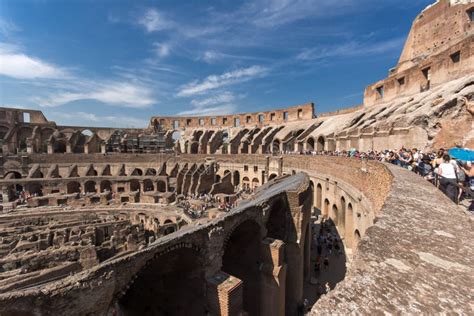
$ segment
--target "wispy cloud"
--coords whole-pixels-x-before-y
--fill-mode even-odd
[[[97,115],[92,113],[80,112],[82,111],[69,113],[60,112],[56,112],[50,116],[55,119],[59,119],[62,123],[74,125],[77,124],[83,124],[99,126],[120,127],[139,127],[143,128],[147,125],[148,121],[147,119],[142,119],[128,116],[104,115]],[[78,118],[80,118],[80,122],[78,122]],[[99,123],[101,124],[94,124]]]
[[[149,33],[164,30],[173,27],[173,22],[169,20],[161,13],[157,10],[153,8],[148,8],[141,17],[140,15],[137,23],[145,28],[145,30]]]
[[[133,108],[146,108],[157,102],[152,96],[152,90],[147,87],[125,82],[117,82],[111,83],[103,84],[90,92],[66,92],[54,93],[45,98],[33,98],[32,101],[43,107],[54,107],[66,104],[74,101],[83,100],[96,100],[111,105]]]
[[[225,105],[209,107],[205,106],[195,106],[193,109],[184,111],[178,113],[178,115],[183,116],[192,116],[197,115],[201,116],[212,115],[219,115],[232,114],[236,112],[237,108],[237,106],[233,104],[225,104]]]
[[[20,28],[15,24],[11,21],[0,17],[0,34],[6,37],[8,37],[14,32],[20,31]]]
[[[232,71],[219,75],[212,75],[208,77],[201,81],[194,81],[183,86],[182,86],[177,95],[180,97],[184,97],[202,94],[208,91],[246,81],[259,77],[264,76],[268,72],[268,68],[261,66],[255,65],[247,68],[243,68]]]
[[[166,57],[170,54],[171,50],[171,45],[167,43],[153,43],[154,50],[157,56],[158,56],[161,58]]]
[[[315,60],[336,57],[356,57],[366,55],[374,55],[389,52],[395,52],[402,47],[405,40],[405,38],[394,38],[384,41],[378,42],[364,43],[356,41],[352,41],[335,46],[316,47],[308,49],[304,49],[301,53],[297,55],[297,59],[302,60]]]
[[[233,93],[229,92],[222,92],[224,93],[214,95],[207,98],[197,100],[197,99],[192,100],[191,103],[193,106],[200,107],[208,106],[212,105],[228,103],[232,102],[236,100],[236,98]]]
[[[0,75],[2,75],[18,79],[39,79],[46,78],[51,79],[56,78],[64,78],[66,75],[66,71],[53,64],[47,62],[35,57],[29,56],[19,51],[19,48],[13,45],[5,44],[0,44]]]

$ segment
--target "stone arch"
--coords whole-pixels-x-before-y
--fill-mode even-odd
[[[270,173],[269,180],[272,180],[277,177],[277,174],[276,173],[272,173],[271,175]]]
[[[204,315],[206,312],[205,277],[203,260],[201,259],[199,250],[192,247],[180,247],[171,251],[167,251],[151,260],[141,269],[125,294],[117,302],[117,307],[121,315]]]
[[[233,174],[233,185],[236,186],[240,185],[240,174],[238,170],[235,170]]]
[[[133,192],[140,191],[140,182],[138,180],[134,179],[132,179],[129,184],[130,186],[130,191]]]
[[[315,141],[313,137],[309,137],[306,142],[306,147],[307,151],[314,151],[315,149]]]
[[[242,181],[242,185],[244,189],[250,189],[250,179],[247,177],[243,177]]]
[[[330,217],[333,221],[336,226],[337,227],[339,220],[338,215],[338,208],[336,204],[333,204],[332,209],[331,207],[331,212]]]
[[[316,187],[316,206],[321,212],[322,206],[322,195],[323,189],[322,191],[322,186],[319,182]]]
[[[253,178],[252,181],[252,188],[254,189],[258,187],[260,182],[259,182],[258,178]]]
[[[261,242],[262,238],[260,225],[253,220],[246,220],[238,225],[231,233],[224,247],[224,253],[222,259],[222,271],[238,278],[243,281],[243,309],[251,315],[258,315],[260,310],[260,290],[258,282],[260,273],[257,261],[260,256]]]
[[[358,229],[357,228],[354,232],[353,246],[353,250],[357,248],[358,244],[360,241],[361,237],[360,233]]]
[[[95,193],[97,192],[96,187],[96,182],[94,181],[86,181],[84,185],[85,191],[85,193]]]
[[[166,185],[165,181],[161,180],[158,180],[157,183],[157,191],[160,192],[166,192]]]
[[[325,149],[325,138],[323,136],[319,136],[317,140],[317,144],[316,151],[321,152],[319,151],[324,151]]]
[[[81,186],[79,182],[75,181],[70,181],[72,182],[68,182],[66,186],[66,190],[67,194],[80,193],[81,191]]]
[[[157,174],[157,173],[156,169],[152,168],[148,168],[145,173],[146,176],[156,176]]]
[[[104,192],[107,191],[111,192],[112,190],[112,183],[108,180],[104,180],[100,182],[100,192]]]
[[[274,139],[272,143],[272,153],[277,154],[279,154],[280,153],[281,143],[279,139]]]
[[[328,199],[326,199],[324,200],[323,217],[326,219],[328,219],[329,213],[329,207],[330,203]]]
[[[340,237],[344,237],[345,235],[346,215],[346,201],[343,195],[340,199],[340,208],[338,216],[338,221],[337,225]]]
[[[352,232],[354,228],[353,217],[353,212],[354,212],[353,208],[352,203],[349,202],[347,206],[346,216],[345,225],[345,232],[349,232],[345,235],[346,244],[349,248],[353,248],[354,247],[353,242],[353,235],[350,233]]]
[[[190,153],[193,154],[198,154],[199,150],[199,143],[197,142],[193,142],[191,145],[190,149]]]
[[[139,168],[134,168],[134,169],[131,174],[131,176],[143,176],[143,170]]]
[[[25,183],[25,188],[29,193],[33,195],[42,196],[43,194],[43,187],[41,183],[37,182],[30,182],[26,184]]]
[[[153,181],[150,179],[145,179],[143,182],[143,186],[144,192],[154,191],[155,188],[154,187]]]

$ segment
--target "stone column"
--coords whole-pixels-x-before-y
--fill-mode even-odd
[[[285,244],[285,251],[287,263],[287,269],[286,282],[287,284],[285,314],[288,315],[296,315],[298,306],[303,303],[303,288],[304,284],[303,271],[303,254],[299,244],[295,242]]]
[[[261,242],[261,255],[260,294],[261,301],[260,304],[260,315],[277,316],[284,316],[285,314],[286,277],[287,267],[284,261],[284,253],[285,245],[283,241],[266,238]]]
[[[243,282],[239,279],[224,272],[220,271],[212,277],[207,279],[207,304],[211,315],[232,316],[243,315]]]

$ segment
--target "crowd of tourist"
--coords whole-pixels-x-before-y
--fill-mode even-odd
[[[308,151],[303,153],[293,152],[285,152],[289,154],[324,155],[329,156],[338,156],[379,161],[394,164],[407,169],[425,178],[436,186],[454,202],[458,204],[465,199],[471,200],[469,210],[474,211],[473,199],[474,195],[474,168],[471,161],[465,161],[453,158],[449,155],[448,150],[440,149],[436,152],[425,152],[414,148],[410,149],[404,148],[396,150],[372,151],[362,152],[355,149],[347,151],[323,151],[319,152],[313,151]]]

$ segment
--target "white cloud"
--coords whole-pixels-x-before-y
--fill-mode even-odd
[[[171,47],[169,44],[165,43],[154,43],[153,46],[154,46],[154,50],[157,56],[161,57],[161,58],[165,57],[169,55],[171,51]]]
[[[172,22],[168,20],[157,10],[153,8],[149,8],[151,9],[146,10],[145,15],[141,16],[138,22],[139,25],[143,26],[146,30],[149,33],[166,29],[171,28],[173,24]]]
[[[237,98],[230,92],[223,92],[225,93],[218,94],[204,99],[196,100],[192,100],[191,103],[193,106],[200,107],[208,106],[212,105],[228,103],[232,102]]]
[[[90,92],[65,92],[53,94],[46,98],[36,98],[32,100],[43,107],[53,107],[62,105],[74,101],[90,99],[99,101],[111,105],[134,108],[146,108],[157,102],[153,99],[151,89],[143,86],[122,82],[113,83],[104,84]]]
[[[221,106],[209,107],[197,106],[190,110],[183,111],[178,113],[178,115],[183,116],[192,116],[197,115],[201,116],[214,115],[221,115],[232,114],[236,112],[237,107],[233,104],[226,104]]]
[[[202,58],[205,62],[210,63],[220,58],[219,54],[213,51],[207,51],[203,54]]]
[[[252,67],[238,69],[236,70],[219,75],[213,75],[209,76],[200,82],[199,81],[195,81],[182,86],[177,95],[178,96],[183,97],[201,94],[214,89],[235,84],[241,82],[250,80],[257,77],[263,76],[268,70],[267,68],[260,66],[250,66]]]
[[[81,112],[66,113],[60,112],[55,112],[51,117],[58,118],[59,123],[65,123],[71,125],[76,125],[80,124],[87,125],[91,124],[92,125],[106,127],[104,126],[117,127],[134,127],[141,128],[146,127],[148,123],[148,119],[143,119],[127,116],[113,116],[115,115],[107,116],[102,116],[91,113]],[[101,124],[93,124],[99,122]]]
[[[48,63],[40,59],[28,56],[18,51],[17,46],[6,44],[0,44],[0,75],[4,75],[10,77],[20,79],[39,79],[43,78],[52,79],[62,78],[66,76],[66,72],[53,64]]]
[[[303,50],[300,54],[297,55],[297,59],[304,60],[315,60],[333,57],[349,57],[381,54],[389,52],[393,52],[402,47],[405,40],[405,38],[395,38],[380,42],[365,43],[354,41],[348,42],[338,46],[328,47],[317,47]]]

